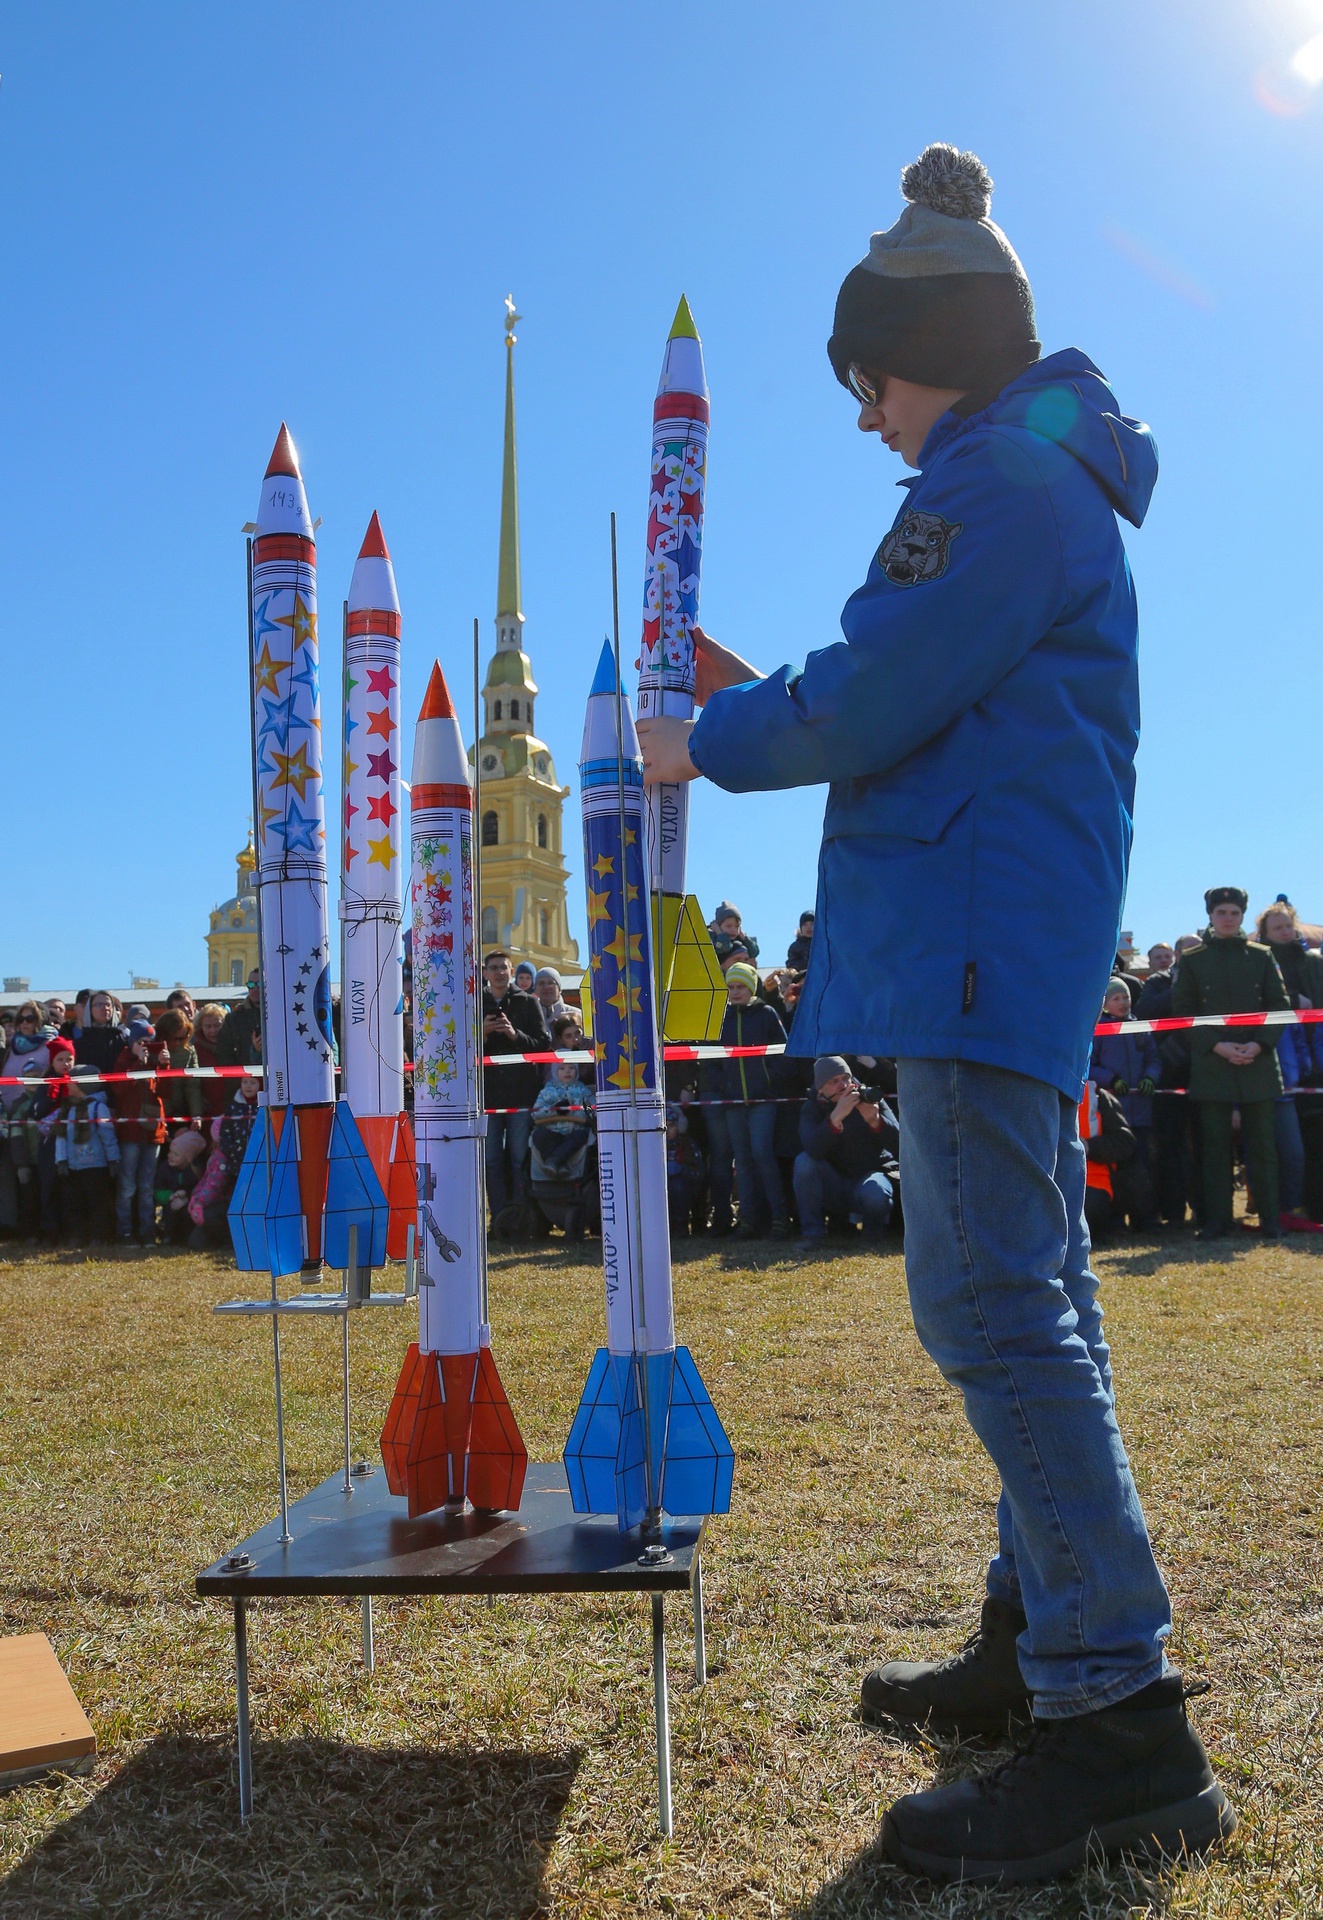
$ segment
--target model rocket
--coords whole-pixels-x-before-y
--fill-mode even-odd
[[[733,1451],[688,1350],[675,1344],[666,1181],[664,1104],[653,984],[652,941],[641,760],[633,719],[618,683],[612,648],[605,646],[588,701],[580,769],[589,927],[589,972],[596,1071],[601,1228],[606,1292],[607,1346],[596,1354],[564,1453],[575,1511],[616,1514],[622,1532],[638,1525],[655,1532],[662,1510],[676,1516],[728,1511],[733,1477]]]
[[[654,408],[638,706],[640,718],[667,715],[690,719],[694,710],[696,667],[692,627],[697,622],[702,560],[704,498],[710,409],[701,344],[687,300],[682,295],[668,339]],[[650,875],[653,892],[660,1006],[659,1027],[665,1039],[689,1041],[718,1038],[725,1004],[724,982],[699,909],[685,888],[689,792],[687,784],[655,784],[644,789]]]
[[[345,612],[343,710],[343,828],[341,839],[342,990],[341,997],[342,1089],[390,1206],[387,1252],[402,1259],[416,1206],[412,1132],[404,1108],[402,894],[399,708],[401,616],[394,572],[378,516],[374,512],[355,565]]]
[[[474,929],[472,791],[463,739],[441,668],[434,665],[419,718],[411,773],[414,1059],[414,1117],[418,1184],[419,1338],[408,1350],[380,1440],[390,1490],[407,1496],[410,1516],[446,1505],[495,1510],[519,1507],[528,1457],[494,1363],[486,1314],[486,1225],[478,981]]]
[[[264,1078],[258,1122],[253,1128],[228,1214],[239,1268],[269,1270],[273,1278],[350,1262],[351,1236],[356,1265],[381,1264],[385,1257],[387,1204],[347,1104],[335,1100],[323,783],[314,533],[294,445],[283,423],[266,472],[250,552],[250,620],[254,819],[262,988],[261,1043]]]

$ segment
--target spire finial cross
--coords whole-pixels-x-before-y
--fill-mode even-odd
[[[516,342],[515,326],[522,320],[522,316],[517,312],[512,294],[508,294],[503,304],[506,312],[505,329],[505,344],[511,348]]]

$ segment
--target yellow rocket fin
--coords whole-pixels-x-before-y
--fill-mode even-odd
[[[695,896],[660,895],[653,898],[653,925],[659,1007],[664,1010],[662,1041],[675,1044],[695,1044],[719,1039],[726,1001],[725,980]]]

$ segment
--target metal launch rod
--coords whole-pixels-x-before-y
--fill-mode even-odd
[[[629,1058],[631,1105],[636,1123],[627,1130],[633,1170],[633,1189],[636,1197],[641,1193],[636,1102],[638,1083],[632,996],[627,837],[624,791],[623,736],[623,689],[621,667],[616,513],[610,512],[610,529],[616,748],[621,870],[622,921],[625,955],[624,1011]],[[660,1532],[660,1488],[652,1485],[651,1417],[642,1236],[641,1208],[636,1204],[628,1227],[635,1244],[636,1325],[642,1342],[636,1348],[636,1366],[644,1430],[644,1460],[647,1503],[641,1531],[648,1536]],[[650,915],[649,864],[643,840],[645,825],[642,810],[640,816],[640,864],[644,912]]]
[[[252,770],[253,814],[256,835],[257,875],[261,872],[261,814],[259,806],[259,788],[254,679],[253,570],[253,540],[251,536],[246,540],[246,556],[250,737],[250,758]],[[281,1543],[288,1543],[292,1538],[288,1523],[288,1496],[284,1439],[279,1318],[273,1310],[271,1317],[273,1344],[273,1362],[276,1409],[278,1483],[281,1517]],[[259,992],[263,1037],[267,1034],[265,970],[260,965],[262,951],[263,890],[260,879],[256,888],[259,962]],[[264,1075],[259,1099],[266,1109],[265,1148],[267,1163],[267,1190],[270,1191],[272,1168],[272,1135],[267,1081]],[[271,1276],[271,1296],[273,1308],[279,1297],[274,1272]],[[292,1110],[287,1115],[287,1124],[294,1125]]]

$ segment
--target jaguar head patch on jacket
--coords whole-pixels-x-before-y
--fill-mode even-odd
[[[963,522],[951,523],[935,513],[909,510],[883,540],[878,550],[877,559],[892,584],[907,586],[938,578],[947,570],[951,543],[962,530]]]

